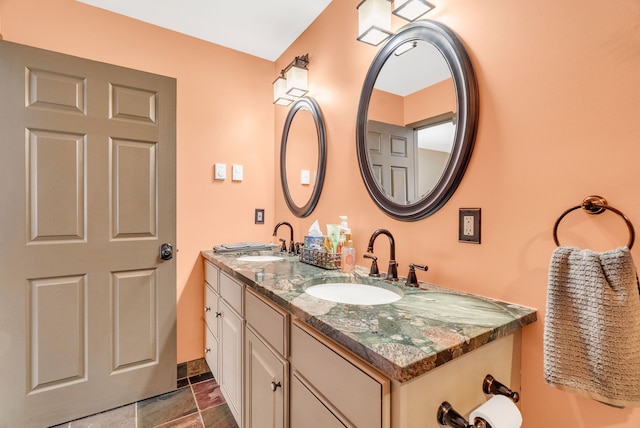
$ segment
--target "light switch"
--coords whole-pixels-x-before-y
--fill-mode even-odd
[[[217,163],[215,164],[214,165],[214,179],[217,180],[225,180],[226,178],[226,164]]]
[[[234,164],[232,166],[232,180],[235,181],[242,181],[243,179],[243,166]]]
[[[310,183],[310,171],[308,170],[301,170],[300,178],[302,186],[303,185],[309,185]]]

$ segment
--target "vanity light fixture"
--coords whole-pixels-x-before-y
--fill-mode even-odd
[[[273,83],[274,95],[274,104],[278,105],[287,106],[291,104],[294,101],[292,96],[287,95],[287,83],[284,70],[282,70],[280,75],[276,79]]]
[[[307,94],[308,92],[307,76],[309,63],[308,54],[302,56],[298,56],[283,70],[273,83],[274,93],[274,104],[278,105],[287,106],[297,99]]]
[[[390,0],[363,0],[357,7],[358,12],[359,30],[359,34],[356,40],[376,46],[389,38],[393,33],[390,31],[391,27],[391,4]]]
[[[394,0],[394,8],[392,12],[393,14],[411,22],[415,21],[435,7],[434,5],[425,0]]]
[[[308,58],[308,54],[301,56],[297,56],[289,66],[284,70],[286,81],[287,95],[297,98],[304,96],[308,91],[307,80],[308,66],[309,62]]]

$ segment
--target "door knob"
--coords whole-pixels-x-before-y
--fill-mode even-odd
[[[282,386],[280,382],[271,381],[271,388],[274,393],[277,389],[277,388]]]
[[[172,245],[168,243],[165,243],[161,245],[160,252],[160,258],[163,260],[168,260],[172,259],[173,255],[173,249]]]

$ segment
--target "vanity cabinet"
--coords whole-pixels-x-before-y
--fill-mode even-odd
[[[246,288],[245,293],[245,315],[246,319],[245,342],[245,428],[284,428],[289,426],[288,421],[287,406],[289,394],[289,364],[286,358],[286,353],[288,341],[288,331],[289,315],[280,309],[273,306]]]
[[[225,272],[221,272],[219,281],[220,289],[220,300],[219,309],[220,329],[219,374],[218,381],[221,390],[238,425],[242,428],[242,419],[243,345],[244,338],[243,313],[243,285],[230,277]]]
[[[204,264],[205,268],[205,306],[204,310],[205,334],[205,359],[214,377],[219,379],[219,341],[220,319],[219,302],[220,298],[218,285],[219,275],[219,269],[209,262],[205,260]]]
[[[435,416],[441,403],[447,400],[463,417],[490,398],[482,392],[482,381],[488,373],[515,391],[520,391],[521,332],[508,323],[519,322],[523,326],[535,320],[535,311],[511,305],[500,313],[501,304],[450,293],[442,305],[474,305],[475,315],[467,321],[461,314],[448,328],[448,318],[438,319],[439,313],[447,313],[446,308],[432,314],[438,324],[430,326],[424,317],[425,328],[433,338],[433,354],[413,355],[418,348],[384,340],[381,336],[377,348],[365,348],[369,361],[344,345],[333,340],[334,335],[351,335],[348,321],[343,328],[328,324],[319,331],[303,320],[312,317],[297,301],[296,289],[286,289],[290,277],[300,276],[301,263],[276,265],[286,282],[270,289],[245,278],[246,269],[233,276],[235,258],[227,263],[213,258],[205,260],[205,311],[207,359],[233,415],[241,428],[411,428],[415,427],[440,428]],[[334,310],[338,316],[350,316],[338,304]],[[460,337],[465,339],[472,349],[461,349]],[[423,301],[407,299],[407,304],[424,305]],[[492,320],[499,316],[505,317],[504,325]],[[416,332],[416,339],[424,340],[424,332]],[[487,335],[495,335],[495,339],[486,343]],[[405,318],[398,318],[398,324],[406,323]],[[432,295],[443,296],[439,290]],[[486,306],[486,319],[482,310]],[[345,337],[335,336],[338,341]]]

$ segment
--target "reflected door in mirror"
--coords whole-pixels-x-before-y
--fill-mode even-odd
[[[414,133],[412,129],[385,123],[373,121],[369,121],[367,129],[367,142],[372,172],[382,192],[395,202],[399,204],[405,204],[409,201],[415,199],[416,170]]]

